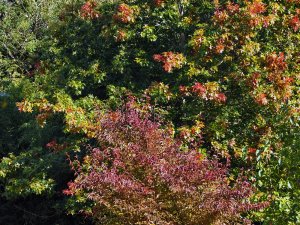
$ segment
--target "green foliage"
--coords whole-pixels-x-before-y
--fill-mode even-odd
[[[38,195],[48,190],[50,191],[53,187],[53,180],[46,177],[45,171],[43,172],[45,160],[41,159],[37,160],[40,156],[38,149],[33,149],[16,157],[15,155],[9,153],[8,157],[3,157],[1,162],[0,169],[1,167],[0,174],[1,180],[5,180],[5,190],[2,195],[8,198],[13,198],[19,195],[26,196],[30,194],[36,194]],[[33,162],[25,162],[29,160]],[[41,163],[37,164],[38,160]],[[46,161],[47,164],[51,162]]]
[[[146,0],[108,1],[85,2],[81,1],[57,1],[27,0],[10,3],[3,0],[0,9],[0,88],[10,94],[10,100],[5,97],[0,99],[1,114],[0,167],[2,194],[16,199],[20,197],[41,195],[54,196],[66,187],[66,181],[72,179],[64,153],[75,154],[80,158],[85,155],[84,144],[94,144],[95,130],[100,126],[95,117],[104,111],[118,108],[127,96],[135,96],[140,99],[138,104],[151,103],[154,117],[163,117],[167,124],[172,124],[174,134],[183,137],[185,141],[182,148],[192,145],[208,157],[215,154],[232,161],[232,177],[236,176],[237,169],[242,167],[248,170],[248,176],[258,188],[255,200],[263,199],[271,201],[271,206],[263,212],[256,212],[249,216],[255,220],[275,224],[299,224],[299,218],[299,129],[299,1],[236,1],[232,3],[224,1],[168,0]],[[78,207],[74,202],[69,203],[69,211],[74,212],[84,204],[83,196]],[[15,111],[14,102],[18,102],[18,108],[22,113]],[[50,149],[45,146],[52,142]],[[55,168],[60,168],[58,174]]]

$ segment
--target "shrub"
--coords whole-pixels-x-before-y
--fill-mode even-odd
[[[78,175],[74,182],[69,183],[69,189],[65,190],[65,194],[78,195],[87,194],[86,196],[95,203],[92,212],[99,224],[221,224],[231,221],[240,221],[243,212],[264,207],[265,203],[251,204],[248,198],[251,196],[253,189],[250,183],[241,176],[233,183],[228,177],[228,165],[220,163],[215,157],[209,160],[196,150],[191,150],[184,152],[180,151],[181,140],[173,137],[167,129],[163,129],[159,122],[152,121],[149,115],[130,107],[126,109],[108,113],[99,118],[101,126],[96,134],[100,147],[92,150],[90,154],[85,157],[83,164],[77,167]]]

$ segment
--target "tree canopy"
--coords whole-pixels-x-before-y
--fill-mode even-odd
[[[219,224],[229,223],[300,224],[300,130],[299,126],[300,106],[299,46],[300,14],[300,2],[296,0],[272,1],[254,0],[220,1],[200,0],[159,0],[89,1],[73,0],[56,1],[34,0],[2,1],[0,8],[0,90],[2,94],[0,98],[0,199],[1,203],[0,223],[9,224],[65,224]],[[205,202],[210,206],[202,207],[200,202]]]

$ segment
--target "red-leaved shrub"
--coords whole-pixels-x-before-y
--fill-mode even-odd
[[[197,224],[201,225],[218,224],[242,220],[240,214],[247,211],[264,207],[265,203],[252,204],[249,200],[253,190],[251,184],[241,177],[230,183],[228,176],[228,166],[221,163],[216,159],[205,159],[201,154],[194,150],[184,152],[180,150],[180,140],[173,137],[170,133],[163,129],[160,123],[152,121],[149,115],[129,106],[129,108],[105,114],[99,119],[101,125],[97,134],[97,138],[99,142],[99,148],[94,148],[77,170],[78,175],[74,182],[69,183],[69,189],[65,190],[65,194],[77,195],[86,194],[90,200],[94,201],[93,216],[100,224]]]

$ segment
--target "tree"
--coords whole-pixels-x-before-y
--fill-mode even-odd
[[[219,155],[223,160],[230,159],[231,163],[230,172],[235,177],[241,167],[251,171],[246,175],[257,185],[256,199],[271,200],[271,206],[263,212],[255,215],[256,219],[267,223],[280,224],[284,221],[291,224],[300,222],[298,216],[299,188],[297,173],[299,167],[297,145],[299,130],[299,1],[289,0],[281,2],[260,0],[227,2],[223,1],[148,1],[130,0],[122,2],[105,2],[89,1],[85,3],[68,5],[62,8],[58,21],[49,25],[49,39],[45,40],[40,50],[40,66],[34,70],[33,75],[22,80],[26,85],[22,95],[24,99],[18,105],[20,111],[34,112],[40,125],[52,124],[51,118],[60,117],[64,121],[61,130],[72,137],[71,143],[83,143],[93,143],[97,137],[97,116],[99,110],[115,109],[122,104],[124,96],[129,94],[148,99],[151,103],[151,113],[173,123],[176,135],[184,138],[182,149],[188,149],[192,147],[209,159],[214,155]],[[85,155],[83,150],[79,156]],[[70,148],[69,153],[75,154]]]

